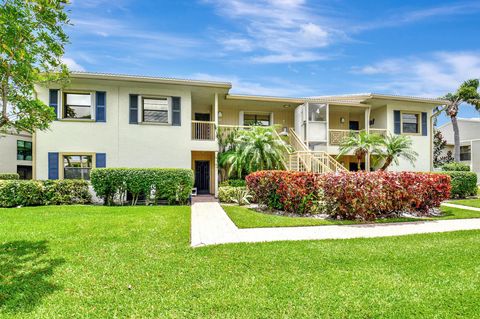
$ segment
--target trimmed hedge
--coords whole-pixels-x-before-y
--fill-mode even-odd
[[[19,174],[15,173],[0,173],[0,180],[18,180],[19,178]]]
[[[439,206],[442,201],[450,197],[450,177],[444,174],[400,172],[351,172],[320,174],[301,172],[275,171],[262,171],[250,174],[246,178],[248,188],[258,202],[274,209],[280,209],[290,213],[309,214],[317,212],[322,208],[333,217],[340,217],[346,219],[360,218],[366,220],[371,220],[380,215],[402,212],[426,212],[431,208]]]
[[[470,171],[470,166],[467,165],[463,163],[453,162],[451,163],[449,163],[445,164],[441,167],[442,171]]]
[[[146,200],[146,204],[156,204],[160,200],[165,200],[170,204],[183,204],[187,203],[190,196],[194,181],[193,171],[190,169],[174,169],[152,168],[100,168],[96,169],[92,169],[90,176],[92,185],[97,195],[103,198],[105,205],[114,205],[114,198],[119,198],[122,205],[125,201],[126,193],[132,194],[132,205],[136,204],[139,197],[144,194]],[[152,194],[154,194],[153,201],[149,202]]]
[[[447,175],[451,177],[451,198],[464,198],[469,196],[473,196],[477,195],[478,188],[477,183],[477,175],[475,172],[459,171],[450,171],[448,172],[441,172],[441,174]]]
[[[229,179],[220,183],[220,187],[228,186],[235,187],[246,187],[246,181],[243,179]]]
[[[0,182],[0,207],[32,206],[49,205],[87,204],[91,202],[91,196],[88,190],[88,182],[81,180],[49,180],[45,181],[25,180],[6,180]]]

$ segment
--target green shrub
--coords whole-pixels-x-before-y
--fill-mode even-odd
[[[19,174],[15,173],[0,173],[0,180],[18,180],[19,178]]]
[[[238,187],[246,187],[246,181],[243,179],[228,179],[228,180],[221,182],[220,185],[221,187],[225,186]]]
[[[467,165],[463,163],[453,162],[451,163],[449,163],[445,164],[441,167],[442,171],[470,171],[470,166]]]
[[[170,204],[185,204],[188,200],[194,183],[193,172],[191,169],[136,168],[100,168],[91,170],[91,183],[97,195],[103,198],[106,205],[113,205],[115,196],[119,198],[121,203],[124,203],[127,191],[132,194],[132,205],[135,205],[140,195],[145,195],[148,205],[151,193],[155,193],[154,204],[161,200],[165,200]]]
[[[249,193],[246,187],[237,187],[227,186],[223,186],[219,188],[219,195],[218,195],[220,202],[229,203],[237,203],[238,205],[249,204],[252,197]]]
[[[46,205],[58,205],[81,204],[86,204],[91,203],[91,195],[89,192],[89,183],[84,180],[47,180],[43,182],[44,188],[44,200]]]
[[[32,206],[44,205],[43,192],[44,188],[42,182],[30,180],[26,181],[14,180],[6,180],[4,181],[0,181],[0,207]]]
[[[441,172],[451,177],[451,198],[464,198],[469,196],[473,196],[477,195],[477,176],[475,172],[457,171]]]
[[[26,180],[6,180],[0,182],[0,207],[32,206],[49,205],[87,204],[91,202],[91,196],[88,189],[88,182],[83,180],[48,180],[44,181]]]

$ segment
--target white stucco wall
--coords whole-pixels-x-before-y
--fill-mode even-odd
[[[17,173],[17,165],[32,166],[32,161],[17,160],[17,140],[32,141],[32,137],[26,134],[16,135],[5,134],[0,134],[0,173]]]
[[[472,140],[471,143],[471,170],[477,173],[478,180],[477,180],[480,185],[480,139],[478,140]]]
[[[394,171],[430,171],[431,159],[431,135],[430,118],[432,114],[433,106],[423,103],[401,102],[387,102],[387,128],[390,133],[394,134],[394,110],[404,111],[427,112],[427,128],[428,136],[421,136],[421,129],[419,135],[408,135],[412,140],[413,144],[413,148],[418,154],[417,160],[414,166],[406,160],[400,160],[399,165],[392,164],[389,170]]]
[[[152,167],[191,168],[191,152],[192,148],[191,133],[191,92],[189,88],[177,85],[158,85],[160,84],[75,79],[71,83],[70,89],[98,91],[106,91],[106,123],[86,122],[54,121],[49,131],[36,133],[36,179],[48,179],[48,152],[71,152],[106,153],[107,167]],[[129,124],[129,94],[168,96],[181,96],[181,126],[146,124]],[[37,88],[39,98],[47,104],[49,92],[47,88]]]

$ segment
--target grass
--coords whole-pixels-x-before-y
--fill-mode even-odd
[[[229,205],[224,205],[223,207],[226,213],[239,228],[251,228],[274,227],[316,226],[329,225],[356,224],[361,222],[346,220],[328,220],[303,217],[295,217],[281,216],[258,212],[252,209],[244,207]],[[408,222],[417,221],[423,221],[443,219],[453,219],[476,218],[480,218],[480,212],[471,211],[446,207],[442,207],[441,210],[443,215],[439,217],[429,218],[397,218],[379,219],[374,222],[377,223]]]
[[[190,211],[188,207],[89,207],[73,206],[0,209],[0,318],[245,318],[313,318],[317,317],[348,318],[478,317],[480,241],[480,230],[384,238],[221,245],[192,249],[189,244]]]
[[[456,200],[450,202],[453,204],[468,206],[480,208],[480,199],[468,199],[464,200]]]

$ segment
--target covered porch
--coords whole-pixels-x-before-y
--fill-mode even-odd
[[[217,152],[209,151],[191,151],[191,167],[194,172],[194,194],[196,193],[197,196],[204,195],[212,195],[216,197],[218,196],[218,177],[217,156]]]

